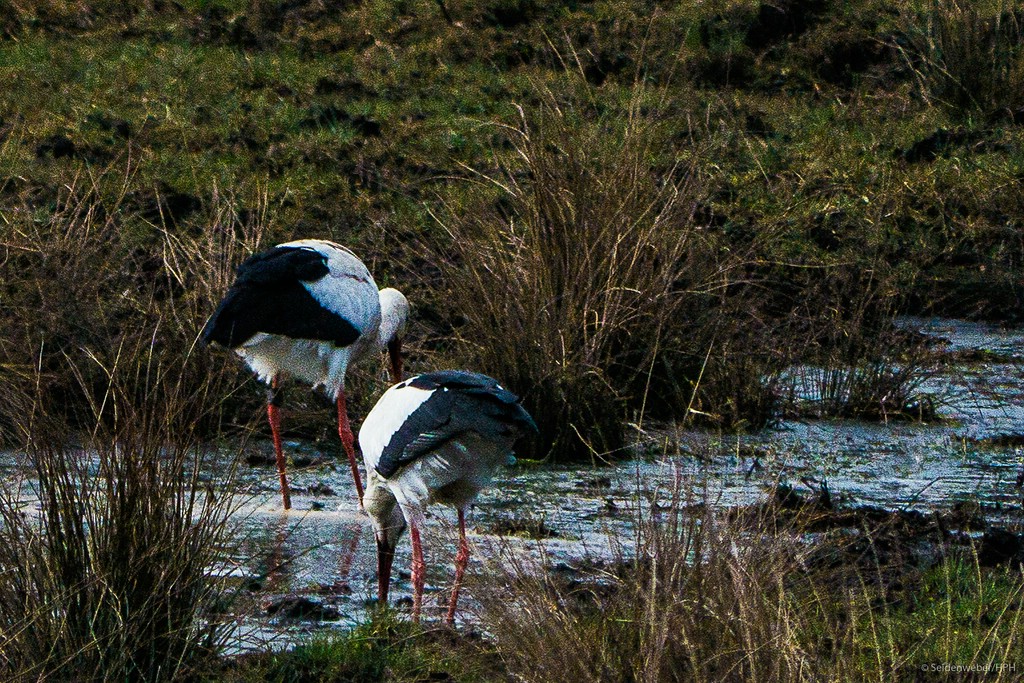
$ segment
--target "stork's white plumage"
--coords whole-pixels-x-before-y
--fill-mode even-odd
[[[410,530],[413,552],[412,577],[414,590],[413,615],[417,620],[421,609],[425,569],[421,540],[426,506],[434,500],[457,508],[460,535],[455,578],[447,616],[449,624],[454,620],[459,590],[470,552],[465,532],[465,510],[477,495],[491,480],[500,466],[512,460],[513,445],[520,436],[538,429],[516,396],[488,376],[464,371],[444,371],[415,376],[388,389],[367,416],[358,434],[368,478],[364,504],[373,524],[378,548],[378,586],[380,602],[386,603],[395,547],[407,525]]]
[[[281,381],[289,376],[323,389],[337,404],[339,431],[361,503],[363,494],[346,405],[344,385],[348,366],[373,349],[387,349],[390,355],[392,381],[401,381],[401,338],[408,315],[408,301],[395,289],[379,290],[365,265],[347,248],[326,240],[297,240],[254,255],[237,267],[237,278],[204,329],[203,342],[215,342],[236,351],[263,382],[269,383],[268,408],[285,510],[291,505],[280,435]]]

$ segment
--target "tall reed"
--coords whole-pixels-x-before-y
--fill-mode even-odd
[[[980,117],[983,124],[987,119],[1014,117],[1024,108],[1024,53],[1021,46],[1024,35],[1024,7],[1016,0],[954,1],[922,0],[899,3],[900,15],[906,44],[897,44],[918,83],[921,95],[927,100],[944,106],[954,113],[966,117]]]

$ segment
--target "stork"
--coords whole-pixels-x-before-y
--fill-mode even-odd
[[[347,248],[326,240],[306,239],[284,243],[250,257],[238,267],[236,279],[203,330],[202,339],[234,350],[269,388],[267,409],[285,511],[291,507],[285,460],[281,445],[279,409],[283,401],[282,383],[287,375],[321,388],[336,403],[339,435],[350,464],[361,506],[363,493],[346,403],[345,378],[349,365],[376,348],[389,351],[390,373],[393,382],[402,380],[401,338],[408,316],[408,300],[394,288],[379,290],[365,265]]]
[[[386,604],[395,548],[404,528],[409,527],[412,545],[413,619],[418,621],[421,609],[425,567],[422,548],[425,508],[434,501],[454,506],[458,512],[459,545],[455,560],[456,570],[446,621],[453,623],[461,583],[470,554],[465,529],[465,510],[503,464],[513,463],[512,447],[519,437],[537,431],[536,424],[515,395],[487,376],[467,371],[448,370],[415,376],[388,389],[367,416],[358,434],[368,478],[364,504],[374,529],[378,553],[378,593],[380,604]]]

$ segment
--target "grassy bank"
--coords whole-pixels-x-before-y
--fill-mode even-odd
[[[411,368],[469,365],[505,378],[537,414],[550,417],[538,455],[610,458],[623,451],[625,422],[649,417],[683,419],[728,429],[758,426],[778,413],[786,387],[764,382],[795,361],[840,367],[884,368],[905,354],[889,324],[898,312],[933,312],[1014,320],[1019,309],[1021,170],[1019,6],[1011,2],[959,4],[741,0],[700,4],[587,2],[548,6],[527,2],[367,2],[327,8],[317,3],[159,2],[131,5],[4,0],[0,71],[11,85],[0,94],[0,223],[3,229],[3,313],[17,323],[2,332],[0,370],[14,382],[37,364],[53,369],[62,357],[116,345],[126,330],[149,329],[172,300],[189,308],[157,333],[159,344],[189,347],[230,277],[230,268],[254,249],[297,236],[323,236],[348,244],[363,256],[381,284],[404,287],[416,304]],[[894,379],[867,373],[867,385],[838,392],[840,405],[818,409],[829,414],[892,418],[915,401],[884,404]],[[235,393],[235,424],[245,424],[258,408],[257,390]],[[296,426],[315,437],[321,408],[311,401]],[[54,391],[67,396],[68,377],[53,370]],[[205,371],[223,373],[219,356]]]
[[[448,3],[451,25],[434,2],[371,2],[324,10],[314,3],[241,2],[163,3],[136,6],[7,0],[0,66],[13,85],[1,99],[4,196],[49,200],[80,165],[137,170],[134,203],[151,222],[200,225],[214,192],[231,192],[250,213],[268,196],[278,237],[333,231],[358,246],[372,242],[383,221],[396,239],[438,230],[424,204],[474,193],[473,184],[452,181],[491,169],[503,156],[498,124],[515,124],[517,105],[532,110],[548,89],[566,103],[586,87],[586,100],[608,116],[627,116],[637,82],[655,89],[645,106],[672,120],[672,137],[651,148],[651,165],[693,157],[709,196],[700,203],[702,222],[736,233],[781,230],[767,257],[808,266],[881,263],[925,270],[930,282],[917,290],[920,305],[1007,318],[1000,305],[1017,301],[1020,286],[1006,278],[1010,291],[998,295],[998,281],[1020,257],[1015,218],[1020,205],[1018,7],[1013,1],[959,4],[798,1],[770,4],[746,0],[699,4],[589,2],[547,7],[527,2]],[[404,255],[398,246],[381,254],[381,261]]]

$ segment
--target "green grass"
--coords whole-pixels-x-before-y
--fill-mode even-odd
[[[367,621],[344,633],[314,635],[306,642],[284,652],[248,654],[226,664],[224,671],[210,674],[210,681],[254,681],[298,683],[320,681],[344,681],[354,683],[373,683],[384,680],[406,683],[418,681],[439,680],[466,683],[505,680],[506,675],[491,645],[477,637],[466,636],[445,628],[434,630],[414,624],[390,612],[378,612]]]
[[[878,664],[866,651],[880,646],[890,663],[915,670],[935,664],[946,663],[963,667],[1019,663],[1024,647],[1020,610],[1024,588],[1020,570],[1015,568],[981,569],[968,558],[953,558],[930,569],[925,573],[917,590],[906,592],[897,606],[871,610],[862,616],[855,643],[865,655],[859,665],[867,672]]]
[[[723,366],[697,381],[710,342],[679,340],[672,387],[651,403],[728,428],[762,423],[769,411],[751,377],[769,376],[794,358],[808,337],[814,353],[850,331],[869,336],[884,312],[915,311],[1015,319],[1024,291],[1016,275],[1024,255],[1019,216],[1024,212],[1024,135],[1013,115],[974,116],[976,102],[950,108],[936,40],[914,43],[920,16],[942,21],[948,50],[969,49],[962,36],[985,36],[1001,49],[974,75],[990,95],[1013,92],[1017,51],[973,13],[907,1],[891,10],[876,1],[769,4],[752,0],[648,5],[612,0],[554,5],[502,0],[448,2],[452,26],[431,0],[320,7],[317,3],[201,1],[135,8],[104,1],[4,0],[0,5],[0,72],[11,86],[0,92],[0,221],[20,248],[26,220],[52,225],[63,189],[88,180],[104,207],[115,207],[125,249],[162,261],[163,229],[187,241],[209,232],[227,205],[239,224],[261,215],[261,245],[310,234],[334,238],[357,249],[383,281],[410,290],[418,313],[412,370],[464,362],[456,327],[467,316],[424,262],[422,244],[442,248],[447,237],[436,215],[486,210],[499,196],[476,181],[518,164],[503,130],[555,103],[575,126],[608,127],[608,140],[633,111],[662,118],[666,131],[650,144],[643,160],[655,177],[676,165],[690,169],[699,194],[694,217],[725,253],[749,264],[725,291],[748,286],[759,295],[722,300],[709,313],[724,325],[708,359]],[[907,152],[944,129],[954,140],[910,161]],[[853,289],[870,318],[851,316],[839,294]],[[617,403],[634,417],[644,397],[635,385]],[[30,362],[11,337],[3,363],[20,367]],[[700,382],[723,391],[694,405],[688,399]],[[1007,30],[1015,28],[1017,4],[1002,2]],[[499,374],[503,367],[493,362],[478,369]]]

